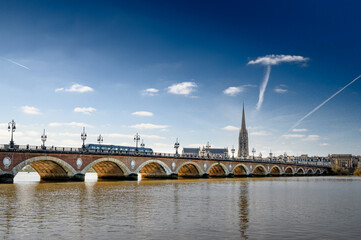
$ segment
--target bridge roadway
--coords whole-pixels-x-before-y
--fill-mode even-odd
[[[18,172],[28,165],[34,168],[39,174],[42,180],[47,181],[84,181],[85,173],[92,168],[96,171],[100,179],[138,180],[138,173],[143,178],[152,178],[175,179],[179,177],[188,178],[231,177],[272,176],[307,176],[328,174],[330,167],[321,162],[305,164],[301,163],[277,162],[234,159],[230,158],[225,159],[201,157],[194,157],[181,155],[156,153],[150,154],[140,154],[120,152],[90,152],[75,148],[54,148],[43,150],[39,147],[17,146],[13,150],[3,146],[0,149],[0,183],[13,183],[14,178]]]

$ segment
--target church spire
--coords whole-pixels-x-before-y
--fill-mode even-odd
[[[239,134],[239,142],[238,147],[239,145],[238,152],[238,157],[241,158],[246,158],[249,156],[248,139],[248,133],[246,128],[245,115],[244,107],[244,103],[243,102],[242,119],[242,123],[241,128]]]
[[[244,107],[244,102],[243,104],[242,119],[241,131],[242,130],[246,130],[245,116]]]

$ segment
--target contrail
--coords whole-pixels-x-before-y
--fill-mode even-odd
[[[259,110],[260,110],[261,107],[264,99],[264,95],[268,82],[270,74],[271,69],[271,65],[267,65],[266,71],[265,74],[264,79],[260,87],[259,97],[259,101],[258,101],[256,109]]]
[[[335,93],[334,94],[319,105],[307,114],[295,123],[288,131],[289,132],[296,127],[305,119],[315,112],[316,111],[333,98],[341,92],[350,85],[356,81],[361,77],[361,75],[360,75],[357,77],[341,89]]]
[[[3,59],[8,60],[6,61],[10,62],[24,68],[28,70],[29,70],[31,69],[25,66],[10,59],[6,58]]]

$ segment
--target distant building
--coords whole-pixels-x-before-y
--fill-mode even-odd
[[[353,162],[353,158],[352,154],[332,154],[331,156],[330,154],[331,161],[331,165],[332,167],[345,168],[353,168],[354,166]]]
[[[196,157],[203,157],[201,156],[208,157],[216,157],[225,158],[229,156],[228,153],[228,148],[211,148],[208,144],[206,147],[192,148],[183,148],[182,153],[184,155]]]
[[[239,133],[239,138],[238,153],[238,157],[241,158],[245,158],[249,156],[248,136],[248,131],[247,133],[245,118],[244,105],[243,103],[242,120],[242,122],[241,129]]]

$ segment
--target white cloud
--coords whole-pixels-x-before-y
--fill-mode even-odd
[[[282,84],[282,85],[275,87],[274,90],[277,94],[278,93],[282,94],[288,92],[287,86]]]
[[[286,134],[281,136],[283,136],[283,137],[287,139],[296,138],[302,138],[306,135],[294,134]]]
[[[319,140],[320,136],[318,135],[309,135],[305,138],[301,140],[306,141],[314,141]]]
[[[238,127],[232,126],[231,125],[227,125],[227,126],[222,128],[222,130],[231,131],[237,131],[240,129]]]
[[[160,91],[157,89],[153,88],[149,88],[147,89],[146,89],[142,91],[142,95],[149,96],[153,96],[158,95],[156,94]]]
[[[133,112],[132,115],[139,116],[144,116],[148,117],[153,116],[153,113],[152,112],[142,111],[136,111],[138,112]]]
[[[306,129],[292,129],[292,132],[305,132],[308,130]]]
[[[39,136],[39,138],[41,134],[39,132],[35,131],[26,131],[26,135],[34,137]]]
[[[266,71],[262,82],[260,86],[259,95],[259,99],[256,108],[258,111],[260,110],[264,100],[264,95],[269,79],[271,70],[271,66],[280,64],[281,63],[296,63],[305,62],[309,60],[310,59],[301,56],[289,55],[276,55],[272,54],[274,55],[267,55],[263,57],[259,57],[255,60],[248,61],[248,65],[253,65],[258,64],[266,66]]]
[[[194,82],[181,82],[183,83],[174,84],[168,87],[168,92],[173,94],[182,95],[188,95],[195,91],[195,88],[197,88],[197,84]]]
[[[76,83],[74,84],[69,88],[65,89],[63,88],[59,88],[55,89],[55,92],[65,91],[68,92],[77,92],[79,93],[90,92],[94,91],[94,89],[88,86],[86,86],[79,84]]]
[[[49,127],[57,127],[66,126],[83,127],[87,127],[91,128],[93,127],[92,125],[80,122],[76,122],[64,123],[57,122],[53,122],[48,124]]]
[[[258,57],[256,60],[252,60],[248,62],[248,65],[252,65],[256,64],[267,65],[267,66],[272,65],[277,65],[281,63],[292,63],[292,62],[296,63],[305,62],[309,60],[310,59],[302,56],[290,55],[277,55],[271,54],[273,55],[267,55],[262,57]]]
[[[142,133],[141,138],[148,139],[164,139],[166,138],[161,136],[155,135],[149,135],[143,134]]]
[[[252,87],[258,87],[255,85],[251,84],[248,84],[240,86],[233,87],[235,86],[229,87],[222,92],[226,95],[233,96],[239,95],[238,94],[243,92],[247,89],[245,88]]]
[[[321,143],[318,145],[323,146],[328,146],[330,144],[326,143]]]
[[[64,88],[58,88],[54,90],[56,91],[54,92],[56,92],[64,91]]]
[[[254,132],[250,132],[250,135],[255,136],[266,136],[273,135],[271,133],[264,131],[258,131]]]
[[[236,87],[229,87],[222,92],[226,95],[232,96],[235,96],[240,93],[244,91],[244,87],[240,86]]]
[[[75,109],[74,107],[74,112],[86,114],[89,114],[95,111],[96,111],[96,109],[92,107],[76,107]]]
[[[40,114],[40,110],[38,108],[30,106],[22,106],[21,108],[22,112],[26,114],[35,115]]]
[[[164,129],[170,127],[166,125],[157,125],[149,123],[140,123],[142,124],[137,124],[129,126],[130,128],[139,129]]]

